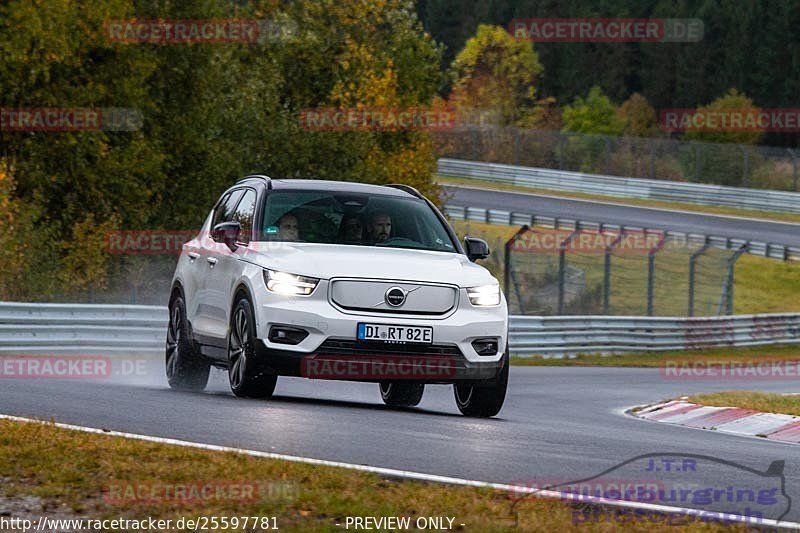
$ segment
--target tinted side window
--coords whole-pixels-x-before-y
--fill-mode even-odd
[[[219,200],[214,209],[214,212],[211,223],[211,230],[216,225],[222,220],[224,219],[224,210],[225,204],[230,196],[230,193],[227,193]]]
[[[241,229],[239,238],[239,242],[246,244],[250,242],[252,231],[256,198],[256,192],[252,189],[247,189],[238,204],[231,220],[235,222],[239,222]]]
[[[230,221],[234,211],[234,209],[243,193],[243,189],[239,189],[232,192],[220,202],[216,209],[212,223],[211,228],[212,229],[218,224],[223,222]]]

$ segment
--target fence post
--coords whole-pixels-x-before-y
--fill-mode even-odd
[[[520,165],[520,136],[518,128],[512,128],[513,139],[514,143],[514,164],[518,166]]]
[[[648,251],[648,274],[647,297],[647,316],[653,316],[654,310],[653,302],[655,266],[655,255],[660,251],[664,244],[666,239],[666,233],[664,233],[658,243]],[[645,229],[645,242],[647,242],[647,232]]]
[[[524,224],[505,244],[505,259],[503,267],[504,275],[504,285],[506,299],[510,307],[511,297],[512,286],[517,299],[520,314],[525,314],[525,309],[524,302],[514,275],[511,257],[511,252],[519,234],[529,230],[530,226]]]
[[[703,246],[702,246],[690,256],[689,265],[688,314],[689,317],[693,316],[694,311],[695,293],[695,282],[696,262],[699,257],[707,250],[710,245],[710,238],[705,235],[705,240]]]
[[[792,159],[793,169],[793,190],[797,192],[798,182],[798,171],[797,158],[795,152],[790,148],[786,148],[789,154]]]
[[[621,226],[619,235],[611,244],[607,246],[604,252],[604,270],[603,293],[603,311],[605,315],[609,315],[610,301],[610,281],[611,255],[613,250],[622,240],[624,233],[624,226]]]
[[[563,159],[564,145],[566,141],[566,137],[560,134],[558,145],[558,169],[563,171]]]
[[[727,261],[727,269],[725,287],[723,293],[725,300],[725,315],[733,315],[734,277],[734,271],[735,263],[742,254],[747,251],[749,244],[743,244]],[[718,310],[718,315],[721,314],[721,304]],[[768,253],[769,246],[767,243],[767,251],[764,253]]]
[[[564,308],[564,294],[565,282],[566,260],[566,248],[572,239],[580,230],[575,229],[559,246],[559,256],[558,279],[558,314],[563,316]]]
[[[510,283],[514,288],[514,293],[516,296],[519,309],[519,313],[524,315],[526,313],[523,299],[519,289],[519,286],[516,281],[515,278],[512,265],[509,262],[508,270]],[[510,301],[507,296],[507,300]]]
[[[604,136],[605,174],[610,175],[611,173],[611,142],[609,136]]]
[[[474,129],[473,132],[473,160],[476,161],[480,161],[479,156],[478,158],[479,133],[480,133],[478,129]]]

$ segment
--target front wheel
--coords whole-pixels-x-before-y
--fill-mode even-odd
[[[487,418],[497,415],[503,406],[507,389],[509,369],[508,350],[502,359],[503,366],[494,378],[486,380],[468,381],[454,384],[454,394],[457,406],[460,412],[466,416]]]
[[[380,382],[380,390],[382,399],[386,405],[396,407],[412,407],[418,405],[422,398],[424,391],[424,383],[394,381],[389,382]]]
[[[169,310],[169,322],[167,332],[165,360],[165,367],[167,379],[170,387],[177,390],[203,390],[206,386],[209,378],[210,368],[210,363],[196,351],[191,340],[186,315],[185,303],[182,297],[177,292],[170,301]]]
[[[237,397],[268,398],[273,394],[277,380],[277,375],[265,372],[263,363],[258,361],[255,351],[256,336],[255,329],[255,319],[251,304],[247,298],[243,296],[237,300],[232,310],[228,346],[228,365],[229,383],[232,391]]]

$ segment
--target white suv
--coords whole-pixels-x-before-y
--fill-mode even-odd
[[[224,193],[209,214],[199,234],[184,246],[173,277],[166,347],[166,374],[172,388],[200,390],[206,386],[211,366],[227,369],[232,390],[236,396],[268,397],[273,393],[278,375],[377,382],[386,405],[407,407],[419,404],[426,383],[453,384],[457,406],[464,415],[493,417],[503,406],[508,380],[508,316],[506,302],[496,279],[486,269],[473,263],[489,254],[485,241],[467,237],[461,245],[449,224],[433,204],[411,187],[305,180],[273,180],[265,176],[247,176]]]

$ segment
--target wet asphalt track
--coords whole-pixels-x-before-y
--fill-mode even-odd
[[[589,478],[634,457],[654,453],[706,455],[764,472],[773,460],[785,460],[786,493],[797,503],[783,519],[800,520],[800,446],[643,421],[620,413],[621,409],[690,392],[754,388],[744,381],[669,381],[662,378],[658,369],[604,368],[512,367],[509,394],[504,408],[497,418],[486,420],[461,417],[455,407],[450,386],[429,386],[418,409],[392,410],[382,405],[377,385],[280,378],[273,400],[243,400],[231,396],[223,373],[215,369],[207,393],[185,393],[168,390],[159,361],[152,361],[142,376],[83,381],[0,379],[0,413],[54,420],[66,423],[294,455],[494,482],[563,481]],[[753,476],[730,464],[669,478],[719,489],[752,485]],[[799,392],[796,381],[758,381],[757,389],[782,392]],[[607,475],[615,479],[658,479],[665,474],[643,473],[641,460],[637,471],[621,470]],[[767,512],[775,518],[787,508],[782,504]],[[716,510],[737,510],[722,503]]]

